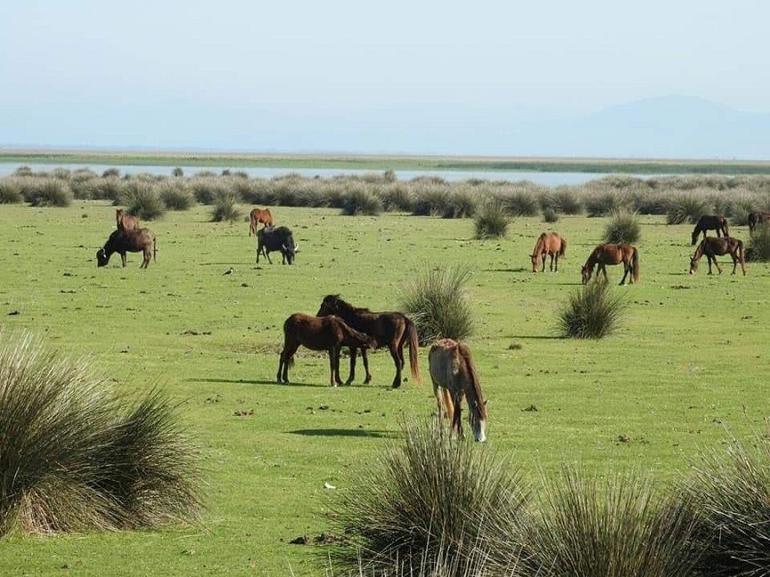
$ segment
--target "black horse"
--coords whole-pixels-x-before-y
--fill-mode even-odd
[[[729,232],[727,220],[723,215],[703,215],[697,222],[692,233],[692,239],[691,246],[695,245],[701,232],[703,233],[703,238],[706,239],[706,230],[715,230],[718,238],[719,236],[729,237]]]

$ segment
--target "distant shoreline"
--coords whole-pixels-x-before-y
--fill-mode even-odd
[[[640,174],[770,174],[770,161],[736,160],[617,159],[593,158],[546,158],[466,156],[359,155],[345,154],[264,154],[249,153],[116,151],[0,149],[0,163],[45,164],[81,164],[122,165],[205,166],[299,168],[331,168],[335,169],[404,170],[482,171],[497,172],[508,171]]]

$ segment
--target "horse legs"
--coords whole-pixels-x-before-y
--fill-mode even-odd
[[[559,253],[556,253],[555,256],[555,261],[554,272],[558,272],[558,267]]]
[[[288,367],[293,356],[298,348],[298,344],[287,339],[285,341],[284,346],[279,358],[279,366],[276,380],[279,383],[283,382],[284,383],[289,384],[288,375]]]
[[[143,261],[140,267],[146,269],[148,266],[152,255],[151,254],[148,250],[145,250],[143,254]]]
[[[121,251],[123,252],[120,252],[122,262],[122,266],[125,267],[127,266],[127,256],[125,251]]]
[[[355,377],[355,371],[357,352],[357,347],[350,347],[350,370],[348,378],[345,383],[345,385],[350,385],[354,381]]]
[[[544,272],[545,270],[545,265],[547,257],[547,253],[543,253],[542,256],[542,265],[541,272]]]
[[[365,377],[364,384],[368,384],[372,381],[372,377],[369,371],[368,356],[366,349],[361,349],[361,354],[366,376]]]
[[[339,346],[333,345],[328,350],[330,369],[330,386],[334,387],[338,385],[342,384],[339,374]]]
[[[396,368],[396,374],[392,384],[392,388],[396,388],[400,387],[402,380],[402,365],[401,358],[399,353],[397,344],[392,343],[388,346]]]
[[[463,438],[463,434],[461,414],[462,412],[461,410],[462,396],[458,394],[457,395],[453,395],[454,413],[452,417],[452,430],[457,433],[458,438],[461,439]]]
[[[596,278],[597,282],[599,279],[599,272],[600,270],[603,274],[606,283],[607,281],[608,283],[608,278],[605,265],[600,263],[599,266],[599,270],[597,271]]]

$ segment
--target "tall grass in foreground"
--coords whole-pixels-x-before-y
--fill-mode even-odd
[[[636,214],[623,211],[617,211],[611,214],[611,218],[605,227],[604,240],[608,243],[622,243],[633,244],[639,241],[641,237],[641,227]]]
[[[747,252],[750,260],[765,262],[770,261],[770,224],[764,223],[757,226],[752,234]]]
[[[426,344],[441,338],[451,338],[459,341],[468,338],[473,332],[473,318],[465,287],[470,276],[470,270],[462,268],[437,268],[425,271],[405,286],[401,294],[403,308],[415,322],[421,343]]]
[[[107,381],[96,376],[83,359],[70,359],[49,351],[29,335],[10,336],[0,332],[0,537],[15,529],[33,533],[140,528],[195,518],[198,507],[198,479],[193,450],[179,426],[169,401],[156,390],[134,404],[114,395]]]
[[[568,303],[558,314],[558,324],[561,335],[565,337],[587,339],[585,338],[598,339],[609,335],[618,329],[622,317],[627,307],[627,303],[620,294],[614,294],[606,282],[598,279],[594,282],[590,282],[570,295]]]
[[[497,238],[501,238],[506,236],[509,223],[509,218],[505,207],[500,201],[494,200],[489,200],[483,204],[480,210],[478,210],[474,220],[476,238],[480,239]]]
[[[515,545],[528,497],[528,489],[517,469],[488,451],[480,451],[470,443],[451,438],[446,428],[431,419],[422,424],[406,427],[403,443],[389,446],[375,464],[363,472],[349,490],[343,493],[336,509],[335,521],[345,541],[336,549],[336,557],[348,569],[400,575],[422,566],[428,570],[440,568],[442,575],[464,575],[481,566],[505,568],[514,566],[519,550]],[[492,547],[502,536],[506,538],[507,547]]]

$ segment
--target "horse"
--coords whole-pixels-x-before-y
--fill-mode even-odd
[[[597,277],[597,281],[599,277],[599,272],[604,274],[605,281],[608,280],[605,265],[617,265],[623,262],[624,268],[624,274],[619,285],[624,285],[627,277],[631,274],[630,279],[632,284],[639,281],[639,274],[640,270],[639,263],[638,250],[634,246],[626,244],[612,244],[608,243],[599,245],[594,249],[581,270],[582,276],[582,284],[587,284],[591,277],[593,272],[594,266],[598,264]]]
[[[702,231],[704,239],[707,237],[706,230],[715,230],[718,238],[721,232],[724,237],[729,237],[729,232],[727,220],[723,215],[702,215],[696,224],[692,233],[691,244],[693,247],[696,243],[699,235]]]
[[[337,315],[353,328],[369,335],[375,339],[379,346],[387,345],[396,368],[396,374],[392,383],[392,388],[398,388],[402,382],[402,370],[405,364],[403,353],[403,348],[408,342],[411,374],[417,383],[421,382],[418,361],[418,339],[416,327],[412,321],[400,312],[373,312],[366,308],[357,308],[344,301],[339,295],[327,295],[323,300],[316,316]],[[351,347],[350,354],[351,359],[350,372],[347,383],[352,382],[355,377],[356,349]],[[368,384],[372,379],[369,369],[366,350],[362,348],[361,353],[366,374],[364,383]]]
[[[143,252],[143,261],[139,268],[147,268],[151,259],[156,261],[157,244],[155,235],[147,228],[126,230],[119,229],[112,232],[104,246],[98,250],[96,254],[98,267],[102,267],[107,265],[112,254],[116,252],[121,255],[123,268],[127,263],[126,252]]]
[[[453,430],[462,438],[463,434],[462,428],[461,407],[463,397],[465,397],[469,408],[469,420],[476,441],[482,442],[486,441],[487,402],[483,397],[477,373],[469,347],[463,343],[448,339],[441,339],[431,347],[429,355],[430,374],[438,407],[439,420],[443,416],[449,419]]]
[[[288,317],[283,325],[284,337],[284,344],[279,359],[279,364],[276,379],[278,383],[289,383],[288,376],[288,368],[293,362],[293,357],[300,345],[315,351],[328,351],[330,367],[330,386],[342,384],[339,374],[339,357],[342,346],[356,347],[363,349],[377,347],[374,339],[351,328],[343,320],[336,316],[316,317],[299,313],[295,313]]]
[[[739,262],[744,276],[746,275],[744,250],[742,241],[731,237],[708,237],[702,241],[691,258],[689,274],[693,274],[697,271],[699,259],[705,254],[708,261],[709,270],[708,274],[712,275],[712,262],[716,267],[719,274],[723,273],[717,262],[716,255],[721,256],[729,253],[732,258],[734,267],[733,268],[732,275],[736,274],[737,265]]]
[[[255,208],[250,211],[249,218],[250,221],[249,236],[253,234],[256,235],[258,223],[262,223],[266,227],[272,227],[274,223],[272,215],[269,209],[263,209]]]
[[[542,233],[537,240],[535,247],[531,256],[532,268],[532,272],[537,272],[537,265],[542,257],[542,267],[541,272],[545,272],[545,265],[546,259],[550,254],[550,271],[558,272],[558,259],[565,255],[567,243],[565,239],[556,233]]]
[[[753,234],[757,226],[761,224],[770,222],[770,212],[763,212],[753,212],[749,213],[748,218],[748,223],[750,235],[754,235]]]
[[[118,230],[136,230],[140,228],[139,218],[130,214],[123,209],[116,209],[116,224]]]

